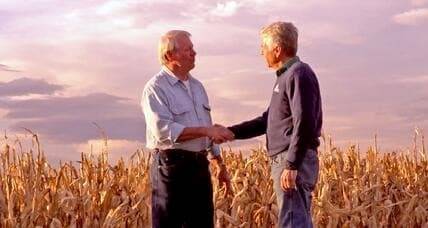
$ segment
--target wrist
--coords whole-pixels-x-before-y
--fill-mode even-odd
[[[285,169],[290,170],[297,170],[297,166],[293,163],[287,160],[285,163]]]

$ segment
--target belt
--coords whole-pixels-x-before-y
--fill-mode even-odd
[[[159,155],[162,158],[168,160],[184,160],[182,159],[189,160],[193,160],[206,159],[208,154],[208,150],[196,151],[198,152],[184,150],[180,149],[168,149],[162,150],[156,149],[155,148],[154,153]]]

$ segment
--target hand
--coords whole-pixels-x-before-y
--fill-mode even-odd
[[[219,186],[225,185],[225,191],[224,196],[225,198],[228,194],[232,194],[233,192],[232,188],[231,183],[230,177],[225,165],[221,163],[221,164],[218,165],[219,171],[217,175],[218,180],[219,182]]]
[[[281,188],[285,191],[296,188],[296,184],[297,170],[292,170],[284,169],[281,175]]]
[[[216,124],[213,126],[208,128],[207,133],[207,135],[214,143],[219,144],[229,141],[234,139],[234,135],[233,132],[223,126]]]
[[[214,123],[214,127],[218,127],[224,130],[224,131],[227,136],[225,138],[228,140],[224,141],[215,141],[214,139],[214,143],[219,144],[223,143],[227,141],[231,141],[234,140],[235,136],[233,132],[227,128],[222,125],[216,123],[215,125]]]

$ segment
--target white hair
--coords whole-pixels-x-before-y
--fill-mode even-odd
[[[272,43],[279,44],[284,49],[286,54],[290,56],[295,56],[297,52],[298,44],[298,31],[296,27],[292,23],[286,22],[275,22],[261,29],[260,33],[262,37],[269,37]]]
[[[172,52],[176,50],[178,47],[177,38],[180,37],[184,36],[186,37],[190,37],[191,35],[189,32],[181,30],[171,30],[161,36],[158,47],[158,50],[159,60],[162,65],[165,65],[168,61],[166,57],[167,52]]]

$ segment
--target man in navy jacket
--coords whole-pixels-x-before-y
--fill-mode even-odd
[[[269,68],[276,70],[276,82],[273,89],[271,100],[268,110],[259,117],[230,127],[229,128],[234,134],[236,139],[246,139],[266,134],[267,149],[271,162],[272,173],[279,211],[278,227],[312,227],[311,212],[311,195],[317,181],[319,169],[317,151],[322,124],[322,111],[319,84],[316,76],[309,65],[303,62],[296,56],[298,35],[297,29],[292,23],[276,22],[262,29],[261,34],[262,45],[261,53],[265,58]]]

